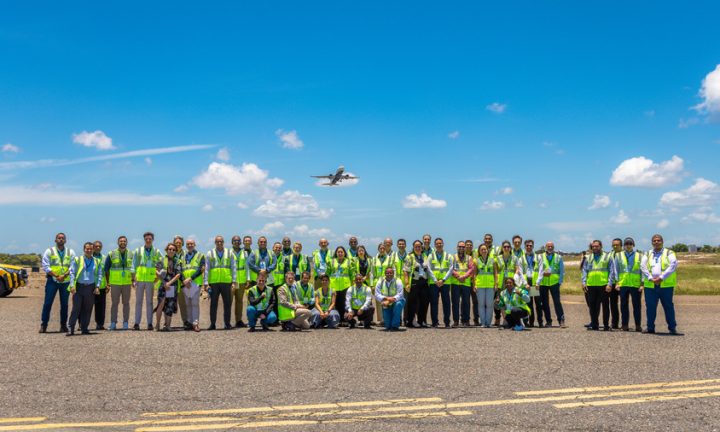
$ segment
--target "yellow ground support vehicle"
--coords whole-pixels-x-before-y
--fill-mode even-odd
[[[0,264],[0,297],[7,297],[16,288],[27,285],[28,276],[27,271],[22,267],[10,265]]]

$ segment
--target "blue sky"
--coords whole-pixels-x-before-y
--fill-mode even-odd
[[[110,247],[121,233],[136,241],[150,229],[162,243],[175,234],[194,235],[204,249],[213,235],[268,233],[273,241],[288,233],[312,250],[321,234],[337,246],[354,233],[373,248],[385,236],[415,239],[427,232],[451,242],[492,232],[498,241],[519,233],[540,242],[553,239],[561,250],[578,250],[592,238],[634,237],[642,248],[654,232],[664,233],[666,241],[720,244],[720,190],[717,164],[720,153],[720,6],[715,2],[694,2],[690,5],[649,2],[506,2],[502,5],[483,5],[478,2],[265,2],[170,3],[22,2],[0,6],[0,211],[0,252],[41,252],[63,230],[75,248],[85,240],[101,239]],[[342,164],[361,179],[357,184],[339,188],[318,187],[308,175],[329,173]]]

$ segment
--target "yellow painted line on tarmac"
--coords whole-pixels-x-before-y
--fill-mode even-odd
[[[416,419],[472,415],[472,411],[449,411],[445,412],[437,412],[383,415],[379,416],[360,416],[327,420],[287,420],[271,421],[237,422],[208,424],[186,425],[178,427],[151,427],[137,428],[134,432],[158,432],[181,431],[213,430],[220,429],[245,429],[275,427],[288,426],[302,426],[324,424],[336,424],[395,419]]]
[[[19,417],[17,418],[0,418],[0,424],[14,423],[35,422],[41,422],[46,420],[48,418],[44,417]]]
[[[257,407],[188,411],[166,412],[143,413],[142,417],[181,416],[209,415],[224,414],[241,414],[280,411],[312,410],[315,409],[331,409],[355,407],[375,406],[399,404],[403,404],[433,402],[441,402],[442,398],[433,397],[429,398],[395,399],[370,401],[348,402],[297,405],[275,406]]]
[[[237,420],[233,417],[199,417],[197,418],[158,420],[145,420],[123,421],[89,422],[46,423],[5,426],[0,426],[0,431],[42,430],[53,429],[82,428],[107,428],[152,425],[175,424],[207,422],[223,422]]]
[[[590,392],[616,390],[648,388],[671,387],[679,386],[696,385],[720,382],[720,379],[709,379],[707,380],[677,381],[678,382],[662,382],[643,384],[624,385],[612,386],[590,387],[586,387],[559,389],[533,391],[515,392],[516,395],[521,396],[532,396],[550,394],[581,393]]]
[[[557,404],[553,407],[561,409],[583,407],[596,407],[616,405],[655,402],[659,402],[699,398],[716,397],[720,396],[720,391],[716,391],[714,392],[688,393],[679,395],[659,396],[652,396],[640,398],[631,398],[613,399],[602,401],[583,402],[575,403]]]

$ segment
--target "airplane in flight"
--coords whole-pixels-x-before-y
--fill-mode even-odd
[[[344,166],[339,166],[335,173],[333,174],[318,176],[309,176],[313,178],[327,179],[331,181],[327,183],[322,183],[322,185],[331,186],[338,186],[344,180],[358,179],[359,177],[352,176],[348,174],[344,174],[345,168]]]

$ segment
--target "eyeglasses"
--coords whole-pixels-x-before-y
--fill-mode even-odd
[[[507,245],[502,247],[505,249],[509,249],[511,247]]]

